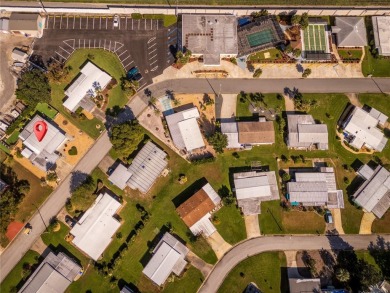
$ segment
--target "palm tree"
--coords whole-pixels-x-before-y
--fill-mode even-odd
[[[349,273],[346,269],[342,268],[338,268],[336,271],[335,275],[337,279],[338,280],[343,283],[344,283],[348,282],[350,278],[350,274]]]

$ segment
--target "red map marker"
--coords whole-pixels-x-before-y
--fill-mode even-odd
[[[37,121],[34,125],[34,132],[36,136],[38,141],[41,142],[45,136],[47,132],[47,127],[48,129],[46,122],[42,121]]]

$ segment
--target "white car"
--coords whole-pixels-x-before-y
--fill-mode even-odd
[[[114,15],[113,20],[113,25],[114,27],[118,27],[119,25],[119,16],[118,15]]]

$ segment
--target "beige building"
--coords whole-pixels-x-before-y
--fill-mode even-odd
[[[38,38],[42,37],[43,33],[44,25],[44,20],[39,14],[35,13],[12,13],[9,19],[9,31],[14,34],[23,35],[27,37],[34,37]]]

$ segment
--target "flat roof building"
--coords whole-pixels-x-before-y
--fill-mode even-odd
[[[65,292],[67,288],[81,272],[82,268],[65,254],[61,252],[56,255],[52,252],[49,253],[34,272],[27,280],[18,293],[26,293],[47,292],[60,293]]]
[[[69,233],[74,237],[72,241],[73,244],[89,256],[94,260],[97,261],[110,243],[113,235],[122,224],[114,217],[121,206],[121,203],[107,193],[101,193],[96,199],[93,205],[85,212]]]
[[[293,206],[300,203],[304,206],[326,206],[329,208],[344,208],[343,191],[337,189],[334,171],[333,167],[321,167],[319,172],[295,172],[295,181],[287,183],[287,191],[289,199]]]
[[[22,151],[22,155],[31,161],[33,165],[37,166],[39,168],[44,171],[51,169],[55,164],[59,156],[57,152],[68,139],[65,132],[57,125],[52,121],[47,120],[36,114],[31,121],[24,127],[23,131],[19,134],[19,138],[23,141],[24,148]],[[43,139],[39,142],[33,130],[35,124],[40,121],[46,122],[47,127],[47,131]]]
[[[347,109],[346,111],[350,111],[342,125],[345,134],[345,138],[350,145],[360,150],[363,146],[365,147],[379,152],[383,150],[386,144],[388,139],[385,137],[383,132],[377,127],[380,122],[381,121],[374,117],[379,117],[376,112],[381,112],[377,111],[373,111],[367,112],[361,108],[355,106],[352,110]],[[383,122],[385,118],[381,116],[382,123],[386,123]]]
[[[5,33],[9,33],[9,19],[7,18],[0,18],[0,32]]]
[[[210,222],[211,213],[215,211],[219,206],[222,200],[208,182],[207,184],[198,191],[178,207],[176,210],[181,218],[191,231],[195,235],[203,234],[206,238],[207,237],[214,233],[216,230],[215,226]]]
[[[374,37],[375,45],[378,50],[379,55],[386,56],[390,56],[390,16],[373,16],[372,18]]]
[[[390,207],[390,172],[383,167],[379,165],[373,171],[368,165],[364,165],[359,171],[358,173],[365,181],[352,196],[355,202],[367,211],[375,214],[379,219],[383,216]],[[372,172],[368,171],[367,172],[368,168],[372,170]]]
[[[103,90],[108,85],[112,78],[112,77],[92,63],[93,62],[88,61],[83,67],[80,72],[78,76],[67,89],[64,94],[68,97],[62,105],[70,111],[75,112],[80,106],[87,111],[91,112],[95,106],[95,104],[91,98],[96,96],[96,91]]]
[[[127,186],[135,190],[137,189],[143,193],[146,193],[151,187],[166,167],[168,163],[166,160],[167,154],[153,143],[149,141],[142,148],[133,160],[128,169],[124,165],[120,164],[118,166],[108,178],[110,182],[122,189],[123,189]]]
[[[170,234],[166,232],[157,245],[153,250],[153,255],[152,257],[142,272],[150,279],[159,286],[163,285],[169,276],[173,272],[176,276],[180,276],[188,262],[185,259],[189,251],[187,247]]]
[[[244,25],[239,27],[237,32],[238,38],[238,56],[240,57],[244,56],[263,50],[274,47],[284,42],[284,35],[282,29],[277,21],[275,16],[262,16]]]
[[[291,148],[304,149],[309,149],[314,146],[320,150],[328,150],[328,132],[326,124],[316,124],[314,120],[312,115],[298,115],[288,114],[287,117],[288,131],[287,146]]]
[[[319,278],[315,279],[292,278],[291,278],[289,278],[289,292],[292,293],[299,293],[310,292],[314,293],[316,292],[320,293],[321,291],[321,283]]]
[[[221,57],[232,57],[236,56],[238,52],[237,39],[237,23],[236,16],[232,15],[208,15],[182,14],[182,46],[191,51],[193,55],[203,56],[204,65],[220,65],[220,61]]]
[[[245,145],[262,145],[271,144],[275,143],[275,136],[273,122],[271,121],[256,121],[254,122],[225,122],[221,123],[221,129],[222,133],[227,135],[228,139],[228,144],[227,148],[239,148]]]
[[[38,38],[42,37],[43,33],[44,26],[45,20],[37,13],[22,13],[12,12],[9,19],[9,23],[8,27],[9,31],[15,34],[22,35],[29,37],[34,37]]]
[[[332,33],[336,35],[337,47],[360,47],[367,46],[367,40],[366,29],[363,17],[335,17],[335,26],[332,27]]]
[[[174,144],[180,150],[185,150],[188,152],[201,148],[205,146],[202,135],[200,131],[199,126],[197,120],[200,116],[197,107],[192,107],[192,108],[176,113],[169,115],[165,117],[167,122],[168,127]]]
[[[241,208],[244,215],[252,215],[261,213],[261,209],[260,204],[264,201],[275,200],[279,199],[279,194],[278,187],[276,179],[276,175],[274,171],[262,172],[251,171],[249,172],[245,172],[237,173],[233,174],[234,182],[234,189],[237,199],[238,206]]]

